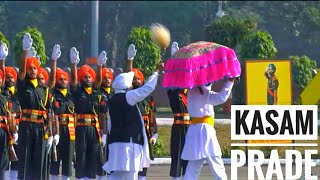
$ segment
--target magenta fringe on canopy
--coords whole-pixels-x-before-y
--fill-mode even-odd
[[[200,86],[207,85],[226,78],[238,77],[241,73],[241,67],[236,55],[234,51],[230,48],[224,46],[208,42],[198,42],[196,43],[203,43],[194,48],[194,44],[191,50],[190,45],[189,45],[181,49],[172,57],[167,60],[165,66],[165,72],[163,81],[162,86],[167,89],[183,88],[191,89],[195,87]],[[197,52],[191,54],[190,50],[197,51]],[[211,44],[208,52],[208,47],[209,43]],[[202,48],[207,48],[206,51]],[[202,55],[201,52],[205,52]],[[188,55],[192,57],[187,57]]]

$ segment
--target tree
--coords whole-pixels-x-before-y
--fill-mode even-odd
[[[160,60],[160,51],[159,47],[155,44],[153,42],[151,38],[151,34],[149,30],[149,29],[142,27],[136,27],[135,29],[134,27],[128,37],[127,44],[127,48],[130,44],[134,44],[136,48],[137,52],[137,53],[133,62],[133,66],[140,69],[144,72],[144,74],[148,76],[152,74],[151,73],[155,71],[155,67],[156,65]]]
[[[41,64],[43,66],[44,66],[48,58],[46,55],[45,50],[45,44],[41,33],[37,28],[29,27],[27,29],[16,34],[14,45],[14,54],[15,64],[18,65],[22,56],[23,49],[22,40],[25,33],[30,33],[31,37],[33,40],[33,45],[32,45],[35,49],[40,58]]]
[[[296,55],[291,56],[289,58],[293,60],[293,86],[296,92],[300,93],[308,84],[312,79],[312,70],[310,69],[315,69],[317,68],[317,64],[315,60],[310,59],[308,56],[304,55],[300,57]]]
[[[237,45],[243,40],[246,35],[252,32],[256,29],[257,24],[255,20],[249,19],[251,20],[239,20],[234,18],[223,16],[223,17],[218,19],[218,20],[213,21],[211,25],[206,28],[206,39],[209,41],[213,42],[227,46],[231,48],[236,48]]]
[[[241,58],[272,58],[276,56],[277,50],[275,46],[271,36],[269,33],[262,31],[255,31],[257,32],[253,32],[246,36],[240,44],[240,48],[241,50],[240,52]]]
[[[10,46],[9,42],[6,38],[2,32],[0,32],[0,44],[3,43],[5,43],[6,44],[9,49],[10,47]]]

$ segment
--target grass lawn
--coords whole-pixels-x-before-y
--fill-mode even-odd
[[[223,153],[223,157],[230,157],[231,140],[230,125],[226,124],[216,124],[215,127],[217,134],[218,139],[221,149]],[[159,126],[158,129],[159,137],[159,141],[162,143],[163,147],[161,148],[162,154],[160,157],[170,157],[170,144],[171,130],[171,126]],[[269,155],[272,149],[278,149],[279,151],[279,157],[284,158],[286,148],[287,149],[292,149],[292,147],[250,147],[247,149],[257,149],[263,151],[266,157]],[[295,149],[300,151],[304,156],[304,150],[307,149],[318,149],[318,154],[315,158],[319,159],[320,157],[320,149],[319,151],[320,145],[320,135],[318,138],[317,144],[318,142],[318,147],[295,147]],[[314,143],[314,141],[296,141],[297,143],[301,143],[305,142]],[[232,147],[232,149],[246,149],[243,147]],[[231,141],[234,143],[244,143],[244,141]]]

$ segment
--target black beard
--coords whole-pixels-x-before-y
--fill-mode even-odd
[[[92,83],[83,83],[83,86],[86,87],[92,87]]]
[[[12,82],[8,82],[5,84],[9,87],[11,87],[15,84]]]
[[[58,88],[61,89],[67,89],[66,85],[65,87],[61,85],[58,85]]]

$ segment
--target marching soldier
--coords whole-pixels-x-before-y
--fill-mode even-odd
[[[17,85],[18,93],[18,97],[22,110],[22,117],[19,126],[19,130],[18,134],[20,138],[18,140],[19,147],[18,151],[19,165],[18,179],[44,179],[43,171],[44,167],[45,141],[45,121],[47,118],[47,114],[49,94],[49,88],[38,81],[38,74],[40,71],[40,64],[37,58],[33,57],[27,58],[27,53],[30,49],[33,41],[30,34],[26,33],[23,38],[23,53],[19,71]]]
[[[61,56],[60,45],[56,44],[53,48],[52,54],[51,57],[51,68],[45,67],[47,68],[41,68],[39,73],[38,74],[38,81],[43,84],[49,87],[49,94],[47,114],[47,120],[45,125],[46,127],[46,134],[45,138],[46,142],[45,153],[44,165],[43,174],[44,179],[49,179],[50,171],[51,159],[51,155],[52,157],[53,153],[51,149],[57,145],[58,145],[60,136],[59,133],[59,124],[55,121],[54,117],[53,106],[53,101],[54,99],[52,95],[52,91],[54,87],[56,81],[55,77],[56,69],[57,59]],[[37,57],[40,62],[40,59],[38,55]],[[49,133],[52,136],[48,137]],[[48,71],[49,73],[50,71],[50,77],[49,75]]]
[[[187,100],[187,90],[182,90],[176,89],[178,90],[168,90],[167,92],[170,104],[170,106],[174,116],[174,122],[172,126],[171,133],[171,141],[170,146],[171,162],[170,175],[173,180],[178,180],[181,176],[185,174],[188,161],[181,159],[181,156],[185,141],[185,137],[189,126],[191,123],[187,108],[188,101]],[[179,51],[178,43],[174,42],[171,49],[171,57],[178,49]]]
[[[18,138],[17,130],[18,132],[18,126],[20,121],[21,113],[21,107],[19,101],[18,102],[17,91],[16,86],[15,86],[17,78],[17,74],[16,70],[12,67],[5,67],[5,85],[3,88],[2,94],[7,98],[8,102],[8,107],[11,113],[12,121],[14,121],[15,126],[11,128],[11,132],[16,132],[15,134],[11,134],[13,138],[14,137]],[[12,161],[10,165],[7,169],[8,171],[10,168],[10,179],[17,179],[18,171],[18,161]],[[18,146],[16,143],[12,145],[17,153]]]
[[[103,68],[102,71],[102,82],[100,90],[100,92],[102,96],[103,101],[100,102],[102,102],[100,112],[105,114],[107,125],[108,123],[108,115],[107,115],[109,107],[108,106],[109,98],[110,100],[114,93],[114,92],[111,86],[113,79],[113,73],[111,69],[109,68]],[[99,166],[98,174],[97,174],[99,177],[99,179],[103,179],[104,175],[105,177],[107,173],[104,171],[102,167],[104,163],[108,160],[108,152],[109,154],[107,142],[106,145],[103,149],[104,155],[101,163]],[[107,132],[108,132],[108,128],[107,127]],[[108,137],[108,133],[107,134]]]
[[[73,102],[72,95],[68,89],[69,80],[69,76],[67,72],[66,72],[61,69],[57,69],[56,74],[56,79],[57,81],[55,89],[51,92],[54,98],[54,108],[53,106],[55,117],[55,121],[58,121],[59,125],[58,129],[60,137],[59,143],[56,147],[57,157],[51,161],[50,173],[51,175],[51,180],[57,180],[60,173],[60,162],[62,162],[62,180],[69,180],[72,175],[72,163],[74,150],[75,132],[74,104]]]
[[[16,161],[15,153],[13,145],[16,141],[18,137],[17,135],[17,131],[15,127],[15,122],[12,118],[11,113],[9,109],[9,103],[5,95],[0,94],[0,179],[3,180],[5,177],[5,172],[9,164],[9,160],[13,161],[15,160]],[[8,49],[5,43],[2,43],[0,47],[0,72],[1,82],[0,86],[2,87],[4,82],[3,79],[4,75],[3,74],[5,67],[5,58],[7,57],[8,53]]]
[[[105,114],[99,112],[101,101],[101,96],[98,91],[100,87],[102,79],[102,65],[106,63],[107,59],[105,51],[101,52],[98,58],[97,65],[97,72],[95,73],[93,69],[88,65],[84,65],[77,71],[77,64],[80,60],[78,51],[74,47],[70,49],[71,69],[71,93],[72,91],[75,106],[76,120],[76,138],[75,142],[76,150],[76,154],[75,175],[77,179],[84,178],[95,179],[100,165],[99,160],[103,158],[98,154],[102,151],[102,147],[106,145],[106,135],[107,131],[106,126],[106,119]]]

